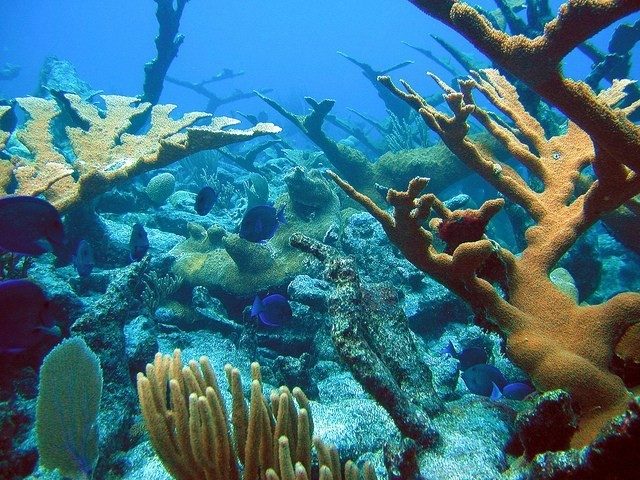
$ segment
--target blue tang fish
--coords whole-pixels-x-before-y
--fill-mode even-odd
[[[203,216],[207,215],[212,208],[214,204],[218,197],[218,193],[210,186],[204,186],[198,193],[196,197],[194,208],[197,214]]]
[[[284,204],[278,211],[272,205],[259,205],[247,210],[241,222],[239,234],[240,238],[256,243],[264,242],[273,237],[281,223],[285,223],[284,212]]]
[[[49,335],[60,336],[60,329],[54,324],[53,308],[40,287],[27,279],[0,281],[0,353],[19,353],[37,344],[45,337]]]
[[[59,250],[64,246],[65,240],[64,227],[59,213],[50,203],[45,200],[29,196],[10,196],[0,198],[0,248],[15,253],[26,255],[39,255],[52,250]]]
[[[285,297],[279,294],[272,294],[261,300],[256,294],[251,310],[251,317],[257,317],[262,324],[272,327],[278,327],[287,323],[292,318],[292,311],[288,301]]]
[[[518,382],[506,384],[501,390],[494,382],[490,399],[494,401],[504,398],[512,400],[522,400],[535,391],[532,386],[526,383]]]
[[[504,388],[507,382],[504,376],[495,366],[487,364],[479,364],[471,367],[464,371],[461,376],[467,387],[474,394],[490,397],[494,384],[500,389]]]
[[[84,277],[89,276],[95,265],[93,251],[89,243],[84,240],[81,240],[77,249],[76,254],[73,258],[73,263],[79,276]]]
[[[133,261],[139,261],[145,256],[149,248],[149,243],[147,233],[142,224],[136,223],[132,226],[132,230],[129,244],[130,248],[130,259]]]
[[[487,363],[488,357],[486,352],[483,348],[477,347],[468,347],[459,352],[455,348],[455,347],[450,340],[443,352],[448,354],[455,358],[459,361],[459,370],[463,371],[475,365]]]

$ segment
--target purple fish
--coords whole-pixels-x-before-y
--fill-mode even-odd
[[[7,196],[0,199],[0,248],[15,253],[26,255],[40,255],[46,252],[60,250],[64,245],[65,240],[64,229],[59,212],[48,201],[29,196]]]
[[[203,216],[207,215],[212,208],[214,204],[218,197],[217,192],[213,188],[209,186],[204,186],[198,193],[196,197],[194,208],[197,214]]]
[[[526,383],[518,382],[506,384],[501,390],[497,385],[493,384],[492,392],[490,397],[492,401],[496,401],[502,398],[513,400],[522,400],[535,391],[532,386]]]
[[[130,257],[131,261],[139,261],[145,256],[150,246],[147,233],[142,224],[138,223],[135,223],[132,228],[129,245],[130,247]]]
[[[292,311],[288,301],[285,297],[279,294],[272,294],[261,300],[256,294],[251,310],[251,317],[257,317],[262,324],[272,327],[278,327],[287,323],[292,318]]]
[[[284,210],[284,205],[278,210],[274,207],[270,205],[259,205],[247,210],[241,222],[239,234],[240,238],[256,243],[265,242],[274,236],[280,224],[285,223]]]
[[[490,397],[493,390],[493,386],[494,384],[500,389],[504,388],[507,382],[504,376],[495,366],[487,364],[479,364],[471,367],[464,371],[461,376],[467,387],[474,394]]]
[[[60,330],[54,323],[51,304],[40,287],[28,280],[9,280],[0,282],[0,353],[19,353],[35,345],[48,335],[60,335]]]
[[[488,357],[486,352],[483,348],[477,347],[469,347],[465,348],[460,352],[458,352],[452,342],[450,341],[442,352],[450,355],[459,361],[459,370],[463,371],[475,365],[487,363]]]

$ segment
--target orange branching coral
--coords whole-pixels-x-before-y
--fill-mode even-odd
[[[194,125],[210,118],[210,114],[199,112],[189,113],[178,119],[170,117],[175,105],[152,105],[131,97],[105,95],[97,98],[105,103],[103,109],[72,94],[65,94],[66,105],[63,110],[55,100],[30,97],[16,99],[17,105],[25,111],[28,120],[15,132],[16,139],[24,145],[28,153],[14,155],[10,160],[0,161],[3,167],[10,165],[17,187],[14,193],[25,195],[43,194],[56,207],[63,212],[104,192],[120,181],[169,164],[201,150],[212,149],[247,140],[260,135],[278,133],[280,128],[270,123],[261,123],[247,130],[226,129],[240,121],[226,117],[215,117],[205,126]],[[148,118],[148,124],[141,130],[140,123],[145,124]]]
[[[530,39],[522,35],[509,35],[493,27],[483,15],[467,3],[456,0],[409,0],[424,12],[456,30],[496,64],[517,77],[542,97],[555,106],[587,132],[597,146],[609,152],[605,163],[622,163],[636,171],[640,171],[640,127],[610,109],[607,104],[601,101],[586,84],[563,77],[559,67],[561,60],[577,46],[611,24],[640,9],[640,3],[636,0],[569,0],[561,6],[557,17],[546,25],[542,36]]]
[[[603,215],[640,193],[640,176],[620,163],[605,162],[601,157],[610,155],[603,150],[596,150],[589,135],[571,121],[565,134],[547,139],[541,126],[521,105],[514,87],[495,70],[485,70],[460,83],[461,91],[455,91],[434,77],[445,91],[445,98],[454,115],[448,116],[429,105],[405,82],[406,92],[399,90],[386,76],[379,79],[391,90],[410,104],[458,157],[508,198],[526,209],[536,223],[526,231],[527,246],[518,257],[484,237],[460,243],[450,253],[435,251],[432,234],[422,226],[432,212],[446,220],[457,216],[441,207],[441,202],[432,194],[419,194],[427,184],[426,178],[414,178],[405,192],[390,191],[386,199],[394,208],[393,217],[332,173],[333,178],[349,195],[367,208],[380,222],[390,238],[410,261],[456,293],[489,319],[506,335],[508,356],[530,375],[539,390],[563,389],[570,393],[580,411],[580,427],[572,441],[575,447],[591,441],[607,420],[624,410],[631,397],[621,379],[609,370],[615,347],[629,327],[640,322],[640,293],[622,293],[599,305],[577,305],[574,300],[556,288],[549,278],[550,270],[581,234]],[[513,157],[541,181],[544,187],[541,192],[534,191],[514,168],[493,158],[467,136],[467,119],[471,114],[494,136],[504,144]],[[502,295],[482,273],[488,261],[497,256],[505,268],[507,295]],[[514,127],[497,121],[473,102],[472,89],[478,89],[513,122]],[[612,107],[622,94],[622,84],[617,83],[598,96],[598,100],[616,115],[623,116],[632,110],[621,111]],[[580,171],[591,164],[598,178],[581,194],[577,192]],[[492,216],[503,203],[499,199],[479,209]]]

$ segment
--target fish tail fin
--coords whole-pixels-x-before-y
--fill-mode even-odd
[[[277,218],[279,222],[283,224],[287,223],[286,220],[284,213],[285,211],[285,205],[282,205],[278,211],[277,214]]]
[[[264,307],[262,302],[258,295],[256,295],[253,302],[251,309],[251,317],[255,317],[259,315],[264,309]]]
[[[493,401],[497,401],[504,397],[498,386],[494,383],[492,383],[492,391],[490,396],[490,400]]]

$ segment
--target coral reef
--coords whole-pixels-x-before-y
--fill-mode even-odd
[[[106,471],[111,454],[120,449],[127,430],[130,425],[135,400],[128,367],[128,359],[124,331],[124,322],[137,307],[139,297],[143,288],[140,278],[149,267],[149,256],[122,270],[111,282],[105,295],[98,300],[91,309],[83,314],[72,326],[72,334],[82,337],[100,360],[104,376],[104,386],[102,396],[102,405],[97,418],[101,426],[100,437],[100,447],[101,457],[96,467],[94,474],[101,477]]]
[[[270,393],[269,402],[263,397],[262,375],[259,364],[253,363],[251,367],[251,392],[249,406],[245,400],[239,371],[229,364],[225,365],[225,372],[232,399],[230,418],[234,429],[229,428],[227,409],[214,370],[206,356],[183,367],[180,350],[175,350],[173,356],[157,354],[153,364],[147,364],[146,375],[140,372],[137,377],[138,391],[142,412],[153,445],[168,471],[178,480],[222,478],[232,480],[240,478],[239,463],[242,467],[242,478],[247,480],[258,478],[293,480],[295,467],[295,478],[308,478],[311,473],[311,449],[314,426],[309,400],[301,389],[283,387]],[[331,469],[339,476],[342,469],[337,450],[329,447],[316,438],[313,443],[318,453],[321,480],[331,478]],[[347,462],[345,469],[349,478],[358,479],[360,473],[353,462]],[[365,465],[365,480],[372,480],[376,478],[372,468]],[[169,408],[166,398],[172,399]]]
[[[588,0],[581,2],[569,2],[560,9],[558,16],[545,25],[544,35],[531,39],[518,35],[510,35],[494,27],[476,10],[470,5],[452,0],[409,0],[418,8],[465,36],[477,49],[506,71],[511,73],[563,113],[588,134],[596,145],[606,151],[608,155],[600,154],[603,164],[612,163],[611,168],[620,163],[637,171],[640,166],[637,154],[640,148],[638,128],[623,115],[616,115],[607,103],[601,101],[586,84],[562,77],[559,67],[561,60],[578,45],[613,23],[636,11],[638,6],[634,0],[608,1]]]
[[[292,245],[314,256],[326,266],[326,277],[336,284],[336,289],[329,299],[329,311],[332,316],[332,338],[338,352],[345,364],[349,366],[355,377],[363,386],[389,413],[403,435],[413,439],[422,447],[428,447],[436,442],[438,435],[429,418],[443,409],[443,405],[432,386],[430,371],[420,358],[414,334],[409,330],[404,312],[398,307],[392,288],[381,286],[365,286],[361,284],[358,273],[350,259],[338,255],[325,245],[296,232],[290,239]]]
[[[486,318],[507,336],[507,353],[530,377],[541,391],[560,388],[570,393],[581,414],[579,426],[571,445],[583,445],[592,440],[606,421],[625,410],[630,396],[621,379],[608,370],[614,348],[629,326],[640,321],[640,295],[633,293],[620,294],[597,306],[581,306],[554,286],[548,275],[563,253],[605,212],[614,209],[640,192],[640,179],[631,169],[636,167],[628,156],[617,157],[600,144],[598,135],[581,129],[571,121],[566,134],[547,139],[541,125],[524,110],[512,85],[495,70],[485,70],[460,83],[460,93],[433,77],[446,92],[445,98],[454,115],[450,117],[430,106],[405,82],[406,93],[393,85],[387,76],[379,80],[419,112],[426,123],[458,157],[512,201],[524,207],[536,223],[526,233],[527,245],[519,258],[481,235],[467,239],[449,253],[438,253],[433,246],[433,235],[420,224],[434,212],[445,221],[456,216],[432,194],[419,195],[428,182],[426,178],[414,178],[405,192],[389,191],[386,199],[395,209],[393,217],[334,174],[330,175],[352,198],[360,202],[382,224],[390,239],[412,263],[448,287],[471,305],[482,322]],[[513,168],[497,160],[467,137],[470,114],[502,142],[512,155],[544,184],[544,192],[536,194]],[[472,89],[478,89],[514,123],[527,142],[523,142],[508,128],[496,122],[473,101]],[[583,101],[598,102],[597,112],[610,118],[614,115],[614,105],[623,95],[624,82],[616,82],[610,89]],[[578,171],[592,164],[598,178],[585,193],[574,196]],[[496,259],[508,291],[504,296],[493,286],[494,278],[481,275],[480,271]],[[616,115],[618,127],[625,122],[622,117],[633,110],[633,105]],[[626,123],[627,132],[617,132],[623,138],[637,127]]]
[[[229,293],[240,297],[251,297],[257,292],[284,285],[305,270],[305,255],[289,246],[288,238],[294,231],[301,231],[313,238],[322,239],[332,226],[340,224],[339,201],[329,184],[317,171],[294,168],[285,178],[288,193],[277,200],[276,207],[285,206],[286,223],[280,226],[273,237],[265,244],[250,242],[219,227],[212,227],[204,233],[201,229],[192,229],[192,237],[176,246],[170,253],[176,257],[174,272],[181,276],[188,284],[205,286],[213,291]]]
[[[36,96],[0,101],[0,195],[29,195],[48,200],[64,216],[64,248],[30,258],[0,250],[0,281],[26,277],[44,292],[42,302],[66,339],[54,352],[84,341],[98,357],[104,374],[102,404],[81,405],[86,383],[96,384],[97,370],[65,356],[53,377],[43,357],[62,338],[48,337],[21,353],[0,350],[0,477],[15,480],[26,477],[59,480],[62,475],[127,480],[213,479],[236,480],[371,480],[385,474],[388,480],[636,478],[640,432],[640,159],[640,90],[628,76],[640,35],[640,4],[632,0],[567,0],[554,20],[548,0],[497,0],[493,11],[459,0],[409,0],[468,39],[479,52],[465,51],[458,42],[431,35],[443,55],[407,44],[443,68],[445,79],[429,74],[439,93],[423,96],[404,80],[399,86],[387,75],[411,61],[380,70],[341,52],[335,63],[363,72],[363,95],[371,83],[388,113],[379,117],[351,110],[357,118],[337,118],[333,100],[304,99],[310,110],[296,115],[299,83],[273,100],[263,90],[217,95],[209,87],[217,81],[235,81],[245,72],[226,69],[199,82],[166,75],[181,46],[180,20],[188,0],[154,0],[158,23],[157,58],[145,66],[145,82],[140,97],[107,95],[80,79],[71,63],[49,57],[42,69]],[[257,96],[296,126],[283,139],[264,111],[234,112],[253,126],[235,130],[238,120],[210,115],[230,101]],[[158,104],[164,80],[184,88],[165,93],[197,95],[207,103],[206,112],[176,113],[178,106]],[[266,236],[248,236],[246,227],[255,207],[284,214]],[[585,83],[565,77],[560,61],[571,51],[588,57]],[[145,226],[149,250],[135,263],[131,256],[131,225]],[[94,250],[95,265],[88,275],[71,255],[81,239]],[[42,445],[53,438],[91,447],[70,459],[67,445],[37,454],[38,432]],[[51,421],[50,428],[34,428],[39,376],[41,408]],[[259,303],[280,307],[283,316],[255,315]],[[72,392],[73,401],[62,401],[47,391],[46,384]],[[591,38],[606,26],[613,32],[607,48]],[[212,201],[200,209],[195,199],[205,185]],[[2,316],[7,325],[16,318],[11,303]],[[613,25],[631,11],[636,15],[631,23]],[[233,35],[257,35],[237,24]],[[231,366],[256,361],[246,373]],[[261,41],[260,49],[273,54],[274,44]],[[62,402],[67,418],[55,413]],[[266,135],[260,142],[239,144]]]
[[[174,175],[169,172],[165,172],[153,176],[146,185],[145,192],[154,204],[159,205],[164,204],[174,191],[176,181]]]
[[[604,478],[621,479],[631,479],[637,477],[637,451],[640,445],[640,401],[635,397],[629,404],[626,412],[607,424],[594,441],[584,448],[564,451],[553,451],[557,445],[548,444],[544,447],[551,450],[536,456],[527,464],[513,464],[503,477],[510,480],[539,479],[596,480]],[[562,408],[551,408],[552,413],[542,414],[542,418],[550,422],[556,420],[563,422],[567,420],[567,410]],[[566,438],[564,432],[560,432],[560,439]],[[541,425],[541,419],[534,420],[536,424]],[[558,416],[558,410],[563,411]],[[554,394],[558,392],[548,392]]]
[[[377,185],[387,188],[402,188],[408,180],[425,172],[429,172],[433,187],[436,193],[471,173],[458,158],[442,145],[436,145],[394,152],[390,151],[381,156],[377,162],[372,162],[359,150],[341,142],[336,142],[323,131],[323,125],[335,103],[334,99],[319,102],[309,97],[305,97],[306,102],[312,107],[312,112],[305,116],[294,114],[272,99],[260,94],[261,98],[279,113],[289,120],[323,151],[335,170],[357,189],[380,203],[385,199]],[[489,135],[472,136],[476,142],[499,159],[504,159],[506,153],[502,145]]]
[[[166,74],[172,62],[175,58],[184,39],[184,35],[178,33],[180,22],[187,0],[154,0],[157,4],[156,15],[159,26],[159,31],[155,41],[157,56],[144,66],[145,77],[143,87],[142,101],[157,105],[161,95]]]
[[[81,204],[91,204],[92,199],[111,188],[118,182],[172,163],[198,151],[217,148],[233,143],[248,140],[260,135],[278,133],[281,129],[273,124],[263,123],[246,130],[227,129],[240,122],[227,117],[215,117],[205,126],[194,126],[211,116],[205,113],[190,113],[175,121],[169,116],[176,106],[141,103],[137,98],[109,95],[98,96],[105,106],[103,110],[74,94],[63,94],[64,103],[34,97],[16,98],[17,105],[27,114],[27,121],[13,133],[24,147],[9,160],[0,160],[0,170],[6,174],[0,180],[3,194],[44,195],[62,214]],[[150,124],[144,133],[137,133],[136,122],[148,114]],[[14,191],[6,191],[12,180],[18,183]],[[53,132],[59,130],[66,132],[62,138]],[[72,119],[70,124],[65,122],[66,117]]]

